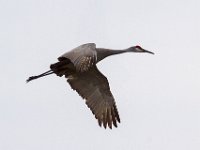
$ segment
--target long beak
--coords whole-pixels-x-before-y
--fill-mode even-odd
[[[153,52],[143,49],[143,52],[149,53],[154,55],[154,52]]]

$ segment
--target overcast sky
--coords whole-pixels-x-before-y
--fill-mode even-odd
[[[0,66],[1,70],[0,87],[0,150],[64,150],[68,149],[97,150],[108,149],[123,150],[200,150],[200,15],[200,0],[74,0],[0,0]],[[119,127],[111,130],[99,127],[96,120],[81,98],[70,87],[64,78],[60,78],[54,75],[25,84],[25,80],[32,75],[36,75],[48,70],[50,64],[56,62],[59,56],[75,47],[88,42],[94,42],[99,47],[118,49],[127,48],[135,45],[139,45],[148,50],[155,52],[155,55],[143,54],[125,54],[108,58],[99,63],[98,67],[108,79],[116,101],[121,120]]]

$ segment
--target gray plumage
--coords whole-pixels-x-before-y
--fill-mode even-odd
[[[40,75],[36,76],[29,77],[28,82],[35,79],[54,73],[60,77],[64,75],[67,79],[67,81],[70,85],[72,89],[76,90],[81,97],[86,100],[86,104],[91,110],[98,122],[101,127],[102,123],[106,129],[107,125],[111,129],[113,124],[117,128],[117,122],[120,122],[120,119],[114,98],[110,90],[109,84],[107,79],[98,69],[96,65],[97,63],[108,56],[128,52],[145,52],[153,54],[152,52],[145,50],[139,46],[132,47],[122,50],[113,50],[101,48],[96,48],[96,45],[93,43],[87,43],[75,48],[59,57],[57,63],[50,65],[51,70],[48,71]]]

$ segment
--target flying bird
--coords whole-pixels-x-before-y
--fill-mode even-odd
[[[113,55],[129,52],[143,53],[147,53],[154,54],[153,52],[146,50],[139,46],[133,46],[126,49],[120,50],[115,50],[103,48],[96,48],[96,44],[92,43],[89,43],[78,46],[70,51],[65,53],[58,58],[58,62],[50,65],[50,70],[41,74],[36,76],[32,76],[27,79],[27,82],[31,81],[35,79],[49,75],[53,73],[60,77],[65,76],[72,89],[76,91],[82,98],[86,100],[87,105],[95,116],[98,121],[99,126],[103,125],[105,129],[108,126],[111,130],[113,125],[117,128],[117,122],[120,123],[120,119],[118,111],[115,102],[114,98],[110,90],[109,83],[107,79],[98,69],[96,65],[98,62],[107,57]]]

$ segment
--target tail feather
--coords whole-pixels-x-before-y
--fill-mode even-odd
[[[71,62],[67,59],[60,61],[56,63],[50,65],[51,70],[58,76],[60,77],[64,75],[65,75],[66,71],[68,71],[68,64]]]

